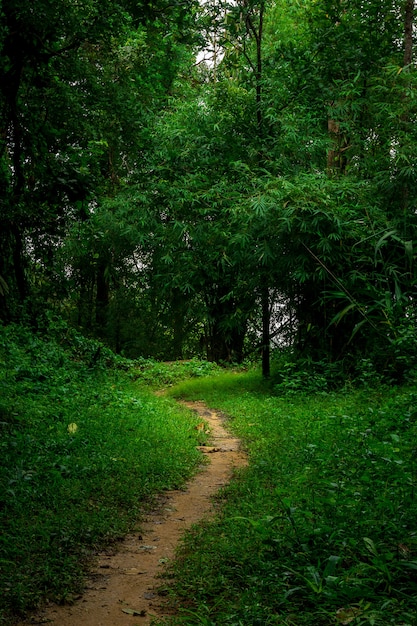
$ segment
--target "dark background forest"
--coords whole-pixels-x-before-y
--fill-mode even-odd
[[[0,16],[0,318],[4,324],[24,324],[41,333],[62,322],[129,358],[146,357],[170,360],[201,356],[217,362],[240,362],[262,356],[264,375],[269,375],[270,348],[287,348],[306,362],[336,364],[345,375],[365,361],[395,382],[403,381],[416,364],[415,234],[417,190],[416,157],[416,73],[413,61],[413,0],[242,0],[199,3],[193,0],[2,0]]]

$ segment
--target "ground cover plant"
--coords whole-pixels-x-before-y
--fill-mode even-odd
[[[158,389],[170,387],[184,380],[210,375],[220,374],[222,371],[221,367],[215,363],[195,358],[181,361],[163,362],[152,359],[145,359],[136,359],[131,365],[131,377],[153,389]]]
[[[56,321],[45,338],[21,326],[0,327],[0,566],[0,623],[8,623],[12,616],[21,615],[47,597],[57,601],[69,600],[82,589],[83,576],[90,557],[99,546],[116,540],[130,529],[138,527],[141,513],[156,492],[181,485],[195,470],[201,460],[195,448],[197,435],[194,418],[174,401],[156,396],[139,383],[138,372],[145,372],[146,364],[129,362],[116,356],[100,344],[82,337]],[[148,363],[148,369],[155,368],[155,363]]]
[[[196,527],[188,534],[180,549],[177,562],[171,571],[173,600],[180,608],[179,616],[168,622],[173,624],[244,625],[328,626],[336,624],[414,626],[417,622],[417,585],[416,472],[417,388],[412,385],[400,388],[364,385],[361,389],[312,394],[293,390],[289,394],[272,384],[269,391],[255,372],[184,382],[171,392],[178,396],[202,400],[229,415],[229,427],[242,438],[251,463],[221,495],[222,506],[217,520]]]

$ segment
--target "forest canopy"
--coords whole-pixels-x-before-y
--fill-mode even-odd
[[[413,58],[414,0],[249,0],[196,2],[192,0],[79,0],[2,0],[0,14],[0,317],[3,323],[19,322],[41,331],[58,318],[129,358],[179,359],[197,355],[219,362],[236,362],[262,355],[264,375],[268,375],[270,347],[286,347],[308,361],[341,363],[347,371],[360,357],[394,380],[401,381],[416,364],[416,299],[415,238],[417,187],[416,160],[416,68]]]

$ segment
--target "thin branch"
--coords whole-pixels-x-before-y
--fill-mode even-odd
[[[306,244],[302,243],[303,246],[309,253],[325,270],[333,280],[342,290],[347,296],[351,303],[354,304],[359,312],[368,323],[369,323],[379,334],[380,330],[369,317],[365,313],[360,305],[345,286],[323,262]]]
[[[249,64],[254,74],[256,75],[256,68],[251,59],[249,55],[246,50],[246,43],[244,39],[243,43],[243,47],[242,51],[244,56]]]

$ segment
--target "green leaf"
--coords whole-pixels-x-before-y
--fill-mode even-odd
[[[379,251],[386,241],[388,239],[397,233],[397,232],[396,228],[385,233],[384,234],[378,241],[375,246],[374,253],[374,262],[376,265],[376,258]]]
[[[366,547],[371,554],[377,557],[378,555],[379,557],[378,552],[374,543],[371,538],[365,537],[364,536],[363,540],[366,546]]]
[[[323,578],[327,578],[329,576],[334,576],[337,565],[340,561],[340,557],[335,555],[331,555],[328,559],[328,560],[327,564],[323,573]]]
[[[339,312],[334,316],[330,322],[330,325],[335,324],[337,325],[349,311],[350,311],[357,308],[357,304],[355,303],[350,303],[350,304],[346,306],[343,310]],[[344,295],[346,294],[341,294]]]

